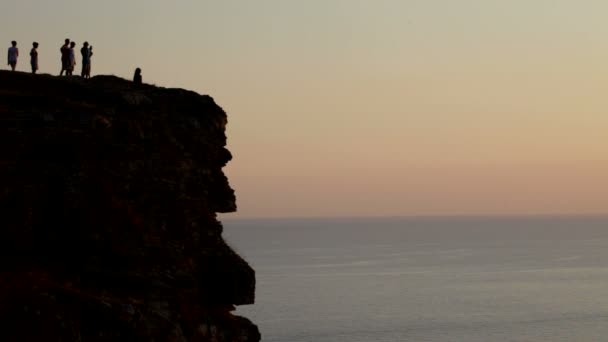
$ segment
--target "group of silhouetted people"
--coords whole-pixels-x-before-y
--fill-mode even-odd
[[[65,73],[67,77],[73,75],[73,71],[76,64],[76,57],[74,52],[75,42],[71,42],[70,39],[66,39],[64,45],[60,47],[61,59],[61,66],[60,77]],[[93,55],[92,46],[90,46],[88,42],[84,42],[82,47],[80,50],[82,57],[82,69],[81,76],[84,78],[90,78],[91,68],[91,58]],[[16,41],[12,41],[8,51],[8,64],[11,68],[12,71],[15,71],[19,56],[19,52]],[[33,42],[30,52],[30,62],[32,73],[34,74],[39,70],[38,59],[38,42]]]
[[[65,43],[61,46],[60,50],[61,56],[61,67],[60,76],[62,76],[65,72],[66,76],[71,76],[75,67],[76,63],[76,58],[74,50],[76,43],[69,39],[65,39]],[[90,78],[91,68],[91,58],[93,55],[93,48],[88,42],[84,42],[82,47],[80,51],[82,58],[82,64],[81,77],[86,78]]]
[[[69,39],[65,39],[65,43],[60,47],[61,59],[61,70],[59,75],[63,77],[64,71],[66,76],[72,76],[76,64],[76,58],[74,50],[76,43]],[[80,51],[82,58],[82,66],[81,77],[86,78],[90,78],[91,70],[91,58],[93,55],[93,46],[86,42],[84,42]],[[16,41],[12,41],[8,51],[8,64],[11,68],[12,71],[15,71],[19,56],[19,52]],[[30,52],[30,63],[33,75],[39,70],[38,60],[38,42],[33,42]],[[136,84],[142,84],[141,68],[137,68],[132,81]]]
[[[12,71],[15,71],[19,55],[19,51],[17,47],[17,42],[12,40],[11,45],[8,50],[8,65],[10,65]],[[37,49],[39,45],[37,42],[33,42],[33,47],[30,53],[30,62],[32,70],[32,73],[36,73],[38,69],[38,54]]]

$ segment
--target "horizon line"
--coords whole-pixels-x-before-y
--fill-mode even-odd
[[[608,218],[608,213],[557,213],[503,214],[433,214],[411,215],[386,215],[348,216],[344,215],[338,216],[284,216],[276,217],[270,216],[266,217],[262,216],[242,217],[229,217],[230,213],[218,214],[220,221],[228,220],[229,221],[236,221],[277,220],[323,220],[360,219],[364,220],[377,219],[448,219],[452,218],[457,219],[467,219],[502,218],[508,219],[529,218]]]

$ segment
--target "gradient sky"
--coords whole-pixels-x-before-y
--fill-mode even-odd
[[[0,14],[0,37],[7,49],[12,39],[18,40],[22,56],[17,69],[28,70],[27,54],[33,40],[40,42],[40,72],[59,73],[59,47],[67,36],[79,44],[87,39],[94,47],[93,74],[110,73],[129,78],[136,67],[142,67],[145,82],[190,89],[211,95],[229,113],[228,144],[235,157],[225,170],[237,193],[239,212],[229,217],[539,214],[607,213],[608,183],[608,95],[608,1],[562,0],[257,0],[177,1],[155,0],[54,1],[22,0],[5,3]]]

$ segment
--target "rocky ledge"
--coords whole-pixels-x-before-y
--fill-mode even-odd
[[[167,89],[148,85],[138,86],[114,76],[99,76],[87,80],[1,71],[0,77],[0,341],[260,341],[259,329],[247,319],[233,315],[234,305],[253,304],[256,276],[251,267],[225,243],[216,213],[236,211],[235,195],[221,169],[232,157],[226,147],[226,114],[211,97],[180,89]]]

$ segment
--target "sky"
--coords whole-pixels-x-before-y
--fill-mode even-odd
[[[228,114],[228,147],[235,157],[225,169],[237,196],[238,213],[227,215],[233,218],[355,216],[574,214],[604,214],[608,190],[608,96],[604,95],[608,87],[608,2],[599,0],[305,0],[175,0],[84,1],[66,0],[22,0],[5,3],[0,14],[0,38],[8,49],[11,40],[18,40],[22,56],[17,69],[27,71],[27,54],[33,40],[38,41],[41,73],[59,73],[59,48],[65,38],[93,44],[92,74],[114,74],[131,79],[135,67],[141,67],[144,81],[167,87],[180,87],[211,95]]]

